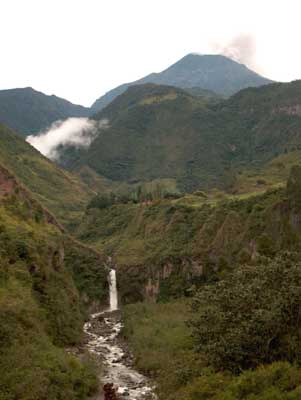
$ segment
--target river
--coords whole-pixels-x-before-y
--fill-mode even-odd
[[[113,383],[116,388],[118,399],[141,400],[155,400],[157,398],[150,383],[146,377],[142,375],[133,368],[133,359],[125,344],[119,337],[120,332],[122,328],[121,314],[118,308],[118,297],[116,277],[116,271],[111,269],[109,275],[110,301],[110,309],[91,315],[89,320],[84,326],[84,331],[86,335],[86,347],[88,351],[96,356],[100,361],[102,365],[101,372],[99,378],[102,385],[106,383]],[[103,399],[103,395],[101,394],[95,400]]]

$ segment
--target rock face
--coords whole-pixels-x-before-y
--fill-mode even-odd
[[[164,300],[170,297],[184,296],[190,293],[191,288],[209,280],[213,280],[242,263],[253,263],[258,261],[260,257],[271,257],[283,250],[299,250],[301,242],[301,167],[297,166],[292,169],[286,188],[281,188],[245,198],[230,199],[214,204],[205,202],[196,207],[187,206],[178,201],[166,200],[152,204],[146,207],[140,204],[121,204],[103,209],[91,209],[87,212],[79,233],[84,238],[87,232],[95,231],[95,236],[89,236],[90,243],[101,244],[104,252],[108,251],[113,255],[118,277],[118,288],[122,303],[127,303],[146,300],[151,301]]]
[[[177,297],[188,294],[190,288],[195,282],[203,279],[204,275],[204,268],[200,260],[187,258],[172,261],[168,261],[164,264],[147,266],[145,265],[129,266],[117,266],[118,272],[119,292],[122,302],[126,302],[144,301],[155,302],[159,299],[165,299],[171,296]],[[139,285],[137,285],[136,278],[138,275],[140,276]]]

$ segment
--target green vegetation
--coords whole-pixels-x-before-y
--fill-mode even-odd
[[[6,400],[85,399],[98,388],[94,368],[87,356],[76,358],[65,352],[63,348],[80,345],[82,338],[82,327],[88,308],[107,301],[107,284],[104,256],[110,256],[117,269],[119,292],[123,304],[155,299],[159,304],[139,303],[124,307],[125,335],[136,356],[137,367],[156,381],[161,398],[188,400],[296,400],[301,396],[300,310],[301,290],[301,225],[299,216],[301,208],[300,130],[301,126],[300,81],[289,84],[275,84],[257,89],[247,89],[227,100],[213,101],[170,86],[146,85],[132,87],[96,116],[96,119],[109,118],[110,124],[86,151],[67,149],[62,162],[78,172],[77,176],[63,171],[47,160],[10,130],[1,126],[0,161],[6,168],[0,166],[0,367],[4,370],[0,384],[0,398]],[[77,241],[68,235],[60,223],[76,234]]]
[[[226,373],[219,373],[215,374],[209,373],[195,379],[192,383],[181,389],[175,394],[176,398],[180,398],[183,400],[274,400],[296,400],[300,398],[301,390],[301,369],[285,362],[277,362],[270,365],[260,367],[253,371],[249,371],[243,372],[239,377],[231,376]],[[171,397],[166,399],[173,399]]]
[[[67,398],[71,400],[82,400],[97,390],[97,380],[91,363],[88,359],[80,361],[73,356],[66,354],[64,350],[55,346],[46,331],[46,320],[43,310],[34,297],[30,285],[30,276],[23,268],[19,267],[12,273],[6,273],[4,284],[3,279],[4,265],[1,260],[0,270],[2,275],[0,291],[0,365],[1,369],[0,390],[0,396],[2,400],[18,399],[23,400],[62,400]],[[63,316],[71,319],[69,314]]]
[[[285,253],[271,261],[264,261],[257,265],[239,267],[223,280],[213,285],[203,287],[194,298],[193,308],[194,314],[192,322],[193,330],[198,347],[208,360],[209,364],[218,370],[226,369],[236,373],[242,370],[253,368],[274,361],[285,360],[301,363],[300,340],[301,324],[299,320],[301,292],[301,264],[299,260],[300,254]]]
[[[157,201],[147,204],[126,204],[92,203],[77,231],[78,238],[90,245],[94,246],[107,255],[113,256],[120,272],[119,282],[121,295],[124,301],[142,300],[145,295],[144,290],[149,279],[159,282],[159,291],[162,298],[183,296],[191,285],[202,283],[204,279],[213,279],[243,261],[248,261],[263,256],[272,256],[275,252],[288,248],[296,251],[300,247],[300,238],[299,226],[294,226],[293,211],[287,210],[283,212],[286,197],[283,188],[265,193],[248,197],[218,200],[201,196],[194,196],[199,205],[184,204],[182,199]]]
[[[87,305],[97,301],[104,301],[106,292],[106,280],[102,258],[94,251],[76,242],[64,233],[52,215],[33,198],[28,190],[18,184],[14,176],[0,166],[0,365],[1,369],[0,398],[4,400],[18,399],[23,400],[58,400],[62,399],[83,400],[96,391],[98,385],[93,365],[85,355],[81,360],[65,352],[64,347],[80,344],[82,337],[82,328]]]
[[[154,181],[141,184],[133,184],[131,185],[124,183],[118,186],[115,190],[108,193],[98,194],[91,200],[86,209],[98,208],[96,209],[101,209],[109,207],[115,204],[139,203],[156,201],[156,200],[177,198],[182,197],[176,187],[176,183],[172,180],[159,179]]]
[[[20,89],[0,90],[0,123],[4,124],[26,136],[33,133],[37,133],[49,127],[54,121],[63,120],[69,117],[83,117],[88,115],[88,109],[79,105],[75,105],[65,100],[52,95],[48,96],[29,87]]]
[[[119,265],[141,265],[146,263],[163,261],[169,257],[179,257],[191,254],[194,249],[194,238],[197,234],[201,222],[211,211],[210,207],[199,210],[195,210],[171,204],[167,201],[155,203],[149,206],[142,204],[121,204],[105,207],[101,203],[99,208],[90,208],[78,230],[79,239],[95,246],[109,255],[113,255]]]
[[[105,264],[104,257],[93,249],[85,246],[81,243],[75,241],[73,238],[65,237],[64,244],[65,251],[64,252],[64,262],[67,269],[71,274],[75,285],[80,295],[83,306],[89,306],[93,301],[95,305],[102,305],[107,303],[108,291],[107,272],[104,267]]]
[[[0,124],[0,163],[10,170],[18,179],[22,183],[28,188],[39,201],[57,217],[60,222],[69,227],[78,221],[88,202],[94,194],[78,177],[62,170],[53,163],[44,157],[30,145],[12,131]]]
[[[246,194],[262,192],[274,188],[284,186],[289,176],[290,171],[293,166],[301,164],[301,150],[296,150],[281,154],[270,161],[259,167],[248,168],[239,170],[233,192],[236,194]]]
[[[298,254],[285,253],[274,260],[266,260],[256,265],[241,267],[217,283],[201,287],[194,296],[192,309],[187,301],[180,300],[161,304],[138,304],[126,306],[124,310],[125,325],[124,332],[136,357],[137,367],[156,381],[159,397],[164,399],[203,400],[298,400],[301,392],[300,343],[300,294],[301,265]]]
[[[150,84],[132,86],[93,118],[100,119],[108,119],[110,123],[108,128],[98,136],[88,150],[76,151],[75,156],[71,150],[62,154],[62,165],[76,171],[86,167],[109,180],[116,182],[138,183],[152,181],[156,179],[171,179],[175,181],[178,189],[182,192],[193,192],[197,190],[220,189],[229,193],[260,191],[279,183],[283,183],[283,178],[287,170],[282,171],[266,164],[274,159],[300,150],[301,144],[300,130],[301,124],[301,113],[299,107],[301,102],[300,91],[301,82],[298,81],[286,84],[274,84],[243,90],[229,99],[215,103],[173,87]],[[263,166],[268,177],[260,177]],[[273,175],[269,180],[269,170]]]
[[[190,330],[185,321],[190,317],[190,308],[188,302],[183,300],[179,300],[168,303],[160,303],[156,304],[148,303],[139,303],[126,306],[123,310],[124,321],[125,323],[123,333],[128,341],[130,346],[134,351],[135,359],[137,368],[145,374],[153,378],[158,386],[158,393],[164,398],[168,395],[171,400],[175,392],[193,377],[199,373],[199,369],[201,365],[196,356],[194,349],[194,342]]]
[[[125,327],[124,333],[136,357],[137,368],[155,380],[159,397],[164,399],[199,400],[298,400],[301,394],[300,323],[301,278],[300,247],[301,227],[299,223],[301,167],[296,165],[291,170],[286,189],[282,188],[251,196],[226,196],[220,201],[211,194],[195,193],[193,205],[182,205],[185,198],[168,202],[160,202],[149,207],[153,211],[152,221],[164,223],[161,227],[169,254],[158,278],[160,289],[157,299],[165,302],[156,304],[147,303],[130,305],[124,308]],[[171,230],[173,219],[167,219],[163,210],[172,204],[178,214],[191,215],[191,219],[181,220],[193,235],[186,242],[181,235],[181,225],[177,217],[175,226],[176,238],[182,241],[181,250],[178,242],[172,240]],[[154,276],[154,271],[160,271],[160,262],[152,259],[150,270],[141,269],[141,274],[145,274],[146,280]],[[202,279],[189,279],[187,268],[193,271],[196,261],[202,268]],[[182,270],[178,267],[179,263],[167,264],[182,252],[181,260],[191,259],[191,263],[185,264]],[[137,219],[144,228],[152,223],[146,219],[147,212]],[[143,237],[145,249],[149,249],[149,234]],[[136,241],[140,231],[126,231],[132,234],[131,239]],[[169,265],[173,270],[170,275],[164,277],[165,267]],[[158,247],[162,236],[152,251]],[[179,300],[170,300],[178,296]]]
[[[290,176],[287,189],[282,187],[262,193],[252,193],[248,195],[229,195],[211,192],[205,195],[201,192],[177,199],[167,199],[138,203],[112,203],[98,197],[91,202],[81,223],[76,232],[78,239],[95,247],[108,256],[113,256],[114,261],[118,266],[119,275],[118,279],[120,294],[124,302],[140,301],[146,298],[165,299],[186,296],[193,285],[197,287],[205,281],[214,281],[222,277],[242,263],[256,263],[263,257],[273,257],[281,251],[286,250],[299,252],[301,248],[301,226],[298,218],[300,195],[300,166],[295,166]]]

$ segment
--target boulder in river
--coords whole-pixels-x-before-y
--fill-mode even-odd
[[[107,383],[103,386],[104,396],[104,400],[118,400],[117,394],[116,393],[116,388],[115,388],[113,383]]]

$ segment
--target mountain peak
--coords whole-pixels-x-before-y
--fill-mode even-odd
[[[153,73],[139,80],[130,83],[124,84],[108,92],[94,103],[91,108],[93,113],[99,111],[108,105],[115,98],[124,92],[129,87],[133,85],[149,83],[172,86],[184,89],[191,88],[198,88],[212,91],[223,96],[230,96],[243,89],[249,87],[256,87],[271,83],[272,81],[261,76],[244,65],[237,62],[223,55],[215,54],[209,54],[189,53],[160,73]]]

